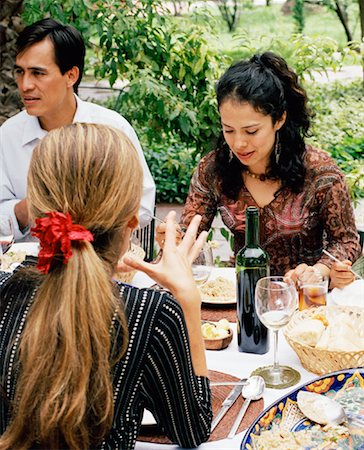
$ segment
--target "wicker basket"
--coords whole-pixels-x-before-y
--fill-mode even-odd
[[[114,276],[115,279],[124,283],[129,284],[131,283],[136,273],[136,270],[132,270],[128,272],[118,273],[117,272]],[[130,250],[126,253],[138,257],[142,259],[145,257],[145,252],[142,247],[138,246],[133,243],[131,243]]]
[[[291,334],[295,327],[304,319],[311,319],[318,315],[326,316],[326,312],[330,309],[330,314],[344,312],[350,316],[352,326],[363,339],[364,335],[364,308],[356,307],[330,306],[321,306],[323,307],[313,308],[302,311],[297,311],[287,326],[284,330],[284,334],[287,341],[297,354],[304,368],[309,371],[319,375],[350,368],[356,368],[364,366],[364,351],[355,351],[351,352],[339,351],[332,351],[320,349],[301,343],[292,338]]]

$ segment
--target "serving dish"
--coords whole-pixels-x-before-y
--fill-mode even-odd
[[[227,348],[230,343],[231,343],[233,336],[233,332],[231,328],[229,328],[227,337],[221,338],[214,338],[210,339],[204,338],[204,342],[206,350],[221,350]]]
[[[282,397],[267,408],[261,413],[248,429],[241,444],[241,450],[257,450],[256,441],[263,431],[270,430],[274,427],[279,427],[280,430],[295,432],[312,428],[315,424],[309,420],[302,414],[297,405],[297,393],[302,390],[326,395],[340,403],[344,407],[346,413],[350,415],[349,426],[350,436],[338,440],[339,447],[320,447],[322,442],[316,441],[314,448],[320,448],[324,449],[333,448],[339,448],[342,450],[355,450],[361,449],[364,441],[364,428],[359,425],[355,425],[355,418],[362,419],[364,412],[364,368],[359,369],[351,369],[339,371],[316,378],[308,383],[302,385],[287,395]]]

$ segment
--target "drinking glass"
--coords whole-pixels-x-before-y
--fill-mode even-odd
[[[192,265],[192,270],[193,276],[197,285],[201,285],[205,283],[208,279],[212,270],[213,266],[213,259],[212,250],[209,244],[205,244],[197,257],[194,261]]]
[[[312,307],[325,306],[326,304],[328,288],[328,277],[322,276],[322,274],[318,272],[312,271],[314,272],[305,273],[298,279],[299,295],[299,310],[304,310]]]
[[[254,371],[253,374],[263,376],[267,387],[279,389],[285,388],[296,384],[300,379],[300,373],[291,367],[279,365],[277,357],[278,343],[278,335],[279,329],[287,325],[296,309],[297,309],[297,294],[295,286],[292,280],[286,277],[265,277],[258,280],[255,291],[255,305],[258,316],[262,323],[274,332],[274,360],[273,365],[259,368]]]
[[[3,256],[10,248],[14,241],[14,229],[12,220],[10,215],[1,214],[0,217],[0,268],[3,268],[2,262],[3,260]]]

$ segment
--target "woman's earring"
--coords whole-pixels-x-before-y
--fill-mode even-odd
[[[230,148],[229,153],[229,162],[231,162],[233,158],[233,153]]]
[[[281,151],[281,146],[279,138],[279,133],[277,130],[276,135],[275,145],[274,147],[275,159],[276,165],[278,165]]]

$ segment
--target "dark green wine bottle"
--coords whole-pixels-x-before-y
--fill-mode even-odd
[[[269,337],[267,328],[262,324],[257,315],[255,307],[255,289],[257,281],[263,277],[269,276],[270,272],[269,267],[269,256],[259,245],[259,221],[258,208],[249,206],[246,210],[246,234],[245,247],[240,250],[237,255],[236,260],[237,290],[238,294],[237,301],[237,334],[239,351],[244,352],[262,354],[266,353],[269,348]]]

